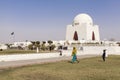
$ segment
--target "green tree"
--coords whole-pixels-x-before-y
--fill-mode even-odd
[[[38,47],[40,50],[40,41],[36,41],[35,44],[36,49]]]
[[[9,50],[12,44],[5,44],[8,48]]]
[[[33,50],[33,44],[29,44],[31,45],[28,45],[28,49]]]
[[[38,48],[37,47],[40,49],[40,41],[31,41],[32,45],[31,43],[28,47],[30,50],[34,50]]]
[[[56,46],[54,44],[52,45],[51,46],[51,50],[54,50]]]
[[[46,41],[41,42],[45,45],[46,43]]]
[[[35,44],[36,42],[35,41],[31,41],[32,45],[32,50],[35,50],[36,49]]]
[[[46,42],[44,40],[41,45],[41,50],[45,51],[46,49],[46,45],[45,47]]]
[[[35,45],[35,41],[31,41],[32,44]]]
[[[48,40],[49,45],[51,45],[53,42],[54,41]]]
[[[52,50],[52,46],[50,45],[54,42],[50,40],[48,40],[49,48],[50,52]]]

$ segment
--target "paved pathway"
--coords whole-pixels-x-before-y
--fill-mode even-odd
[[[52,58],[40,59],[36,59],[24,60],[14,61],[10,61],[4,62],[6,61],[0,62],[0,69],[3,69],[13,67],[18,67],[30,65],[36,64],[40,64],[47,63],[60,61],[65,60],[71,60],[72,57],[71,56],[67,57],[65,56],[59,56],[61,57]],[[88,54],[84,55],[81,55],[77,57],[80,59],[92,57],[98,56],[99,55],[92,54],[88,55]]]

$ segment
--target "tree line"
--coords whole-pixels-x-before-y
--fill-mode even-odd
[[[45,41],[39,42],[41,41],[31,41],[32,45],[31,43],[28,47],[29,50],[36,50],[38,48],[40,50],[44,50],[42,51],[49,50],[51,51],[54,50],[56,46],[53,44],[53,41],[49,40],[47,41],[48,45],[47,46]]]

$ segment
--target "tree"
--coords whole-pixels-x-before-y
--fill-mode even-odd
[[[12,44],[5,44],[8,48],[9,50]]]
[[[40,41],[36,41],[35,44],[36,47],[40,48]]]
[[[40,41],[31,41],[32,44],[27,47],[31,50],[34,50],[38,48],[36,47],[40,48]]]
[[[45,51],[46,49],[46,45],[45,47],[46,42],[44,41],[43,41],[41,46],[41,50]]]
[[[40,48],[40,41],[36,41],[35,44],[35,49],[37,50],[37,54],[39,52]]]
[[[56,46],[55,45],[51,45],[51,50],[54,50]]]
[[[32,44],[35,45],[35,41],[31,41]]]
[[[44,46],[46,43],[46,41],[43,41]]]
[[[54,42],[50,40],[48,40],[49,46],[49,50],[51,51],[52,50],[52,46],[50,45]]]
[[[120,42],[117,42],[118,46],[120,46]]]
[[[51,45],[53,42],[54,41],[48,40],[49,45]]]
[[[31,41],[32,45],[29,46],[32,47],[31,50],[35,50],[36,46],[35,48],[35,41]]]
[[[28,45],[28,49],[33,50],[33,44],[29,44],[31,45]]]

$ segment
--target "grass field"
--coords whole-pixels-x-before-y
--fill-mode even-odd
[[[10,50],[6,50],[0,51],[0,55],[13,54],[21,54],[32,53],[36,53],[36,50],[20,50],[12,49]],[[51,51],[45,50],[47,51],[40,51],[40,53],[49,53],[58,52],[56,51]]]
[[[37,51],[33,50],[18,50],[14,49],[12,50],[6,50],[0,51],[0,55],[5,54],[15,54],[18,53],[16,54],[22,53],[20,54],[31,53],[35,53]]]
[[[49,63],[37,65],[28,66],[16,68],[11,68],[3,70],[0,70],[0,80],[120,80],[120,56],[109,56],[106,60],[106,62],[103,62],[101,58],[101,57],[90,58],[86,59],[82,59],[78,60],[81,62],[73,64],[68,61],[64,61],[52,63]]]

